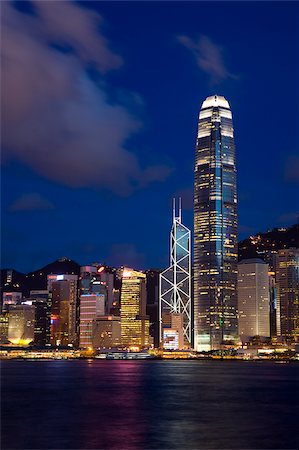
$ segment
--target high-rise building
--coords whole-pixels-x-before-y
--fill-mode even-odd
[[[277,335],[276,328],[277,319],[276,318],[276,282],[275,273],[271,268],[269,264],[269,267],[270,271],[268,272],[269,278],[269,291],[270,313],[270,336],[273,337]]]
[[[174,200],[173,211],[173,223],[170,236],[170,266],[160,274],[160,329],[161,345],[163,345],[163,329],[171,327],[171,314],[182,314],[182,323],[184,340],[183,345],[186,349],[192,347],[191,289],[191,252],[190,231],[186,226],[182,224],[181,217],[181,204],[179,204],[179,210],[177,215]]]
[[[35,312],[35,307],[31,305],[10,305],[9,308],[8,335],[8,339],[12,344],[19,345],[27,345],[34,341]]]
[[[237,324],[237,297],[236,293],[237,275],[237,206],[236,183],[236,169],[234,135],[230,105],[224,97],[215,95],[205,99],[200,110],[196,148],[194,195],[194,342],[195,349],[200,350],[219,349],[221,343],[236,340],[238,335]]]
[[[114,305],[114,275],[106,266],[98,265],[94,266],[82,266],[80,269],[80,295],[93,294],[105,294],[105,314],[110,314],[112,309]]]
[[[93,323],[98,317],[105,315],[105,294],[85,294],[80,296],[80,342],[79,344],[80,348],[87,348],[92,347]]]
[[[51,332],[50,328],[51,318],[51,307],[48,290],[30,290],[30,297],[23,300],[22,304],[29,304],[35,306],[35,321],[34,340],[34,344],[38,346],[44,346],[50,344],[51,338]]]
[[[77,311],[78,289],[77,283],[78,279],[78,275],[69,275],[63,274],[61,275],[48,275],[48,280],[49,302],[51,306],[51,344],[64,346],[69,345],[77,345]]]
[[[145,272],[146,274],[147,299],[147,306],[146,310],[149,317],[150,323],[150,335],[153,340],[154,347],[157,348],[159,347],[159,277],[162,270],[156,269],[150,269]]]
[[[121,305],[121,344],[126,347],[134,346],[143,347],[149,347],[150,343],[149,334],[149,319],[146,313],[146,274],[128,268],[124,268],[122,272]]]
[[[7,312],[2,312],[4,313],[0,314],[0,344],[7,343],[8,343],[8,331],[9,317],[9,313]]]
[[[17,305],[21,304],[22,298],[22,293],[20,292],[4,292],[3,295],[3,305],[2,307],[3,311],[8,311],[10,305]]]
[[[97,318],[93,321],[92,342],[92,347],[96,349],[101,348],[109,348],[118,347],[121,343],[121,324],[120,317],[110,315],[108,316],[102,316]]]
[[[247,342],[252,336],[270,337],[270,308],[268,264],[261,260],[256,258],[243,260],[238,263],[238,309],[239,321],[238,325],[240,338],[243,342]]]
[[[299,335],[299,248],[288,248],[290,249],[279,250],[276,257],[276,277],[277,299],[276,305],[277,327],[277,336],[292,337],[298,339]]]
[[[48,295],[48,291],[44,291],[41,297],[24,299],[21,305],[32,305],[35,309],[35,313],[34,336],[34,345],[39,346],[46,346],[46,344],[50,343],[51,336],[50,331],[50,310],[48,301],[48,297],[45,298],[46,292]]]

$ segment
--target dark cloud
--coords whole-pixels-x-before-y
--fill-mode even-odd
[[[121,104],[109,102],[106,83],[102,80],[101,84],[93,82],[86,72],[86,65],[91,62],[102,76],[111,70],[116,69],[122,64],[122,58],[111,50],[106,39],[97,31],[103,20],[97,13],[70,2],[38,1],[34,3],[37,15],[25,14],[17,10],[8,2],[2,3],[2,141],[4,158],[16,159],[31,167],[38,173],[46,178],[71,187],[103,187],[122,195],[127,195],[134,190],[154,181],[164,180],[170,172],[168,167],[142,167],[134,153],[128,150],[128,141],[132,135],[141,129],[141,123]],[[72,50],[66,52],[61,52],[53,44],[65,45]]]
[[[277,219],[277,223],[286,225],[290,225],[295,223],[299,223],[299,211],[297,212],[291,212],[280,215]]]
[[[254,228],[249,226],[243,225],[238,225],[238,233],[244,234],[248,234],[249,235],[254,233],[255,232]]]
[[[54,205],[49,201],[37,193],[29,193],[23,195],[12,203],[9,208],[9,211],[13,212],[26,211],[42,211],[47,210],[54,209]]]
[[[182,202],[182,210],[193,210],[194,204],[194,193],[193,188],[185,188],[178,190],[175,195],[176,199],[180,197]]]
[[[291,155],[287,160],[285,165],[284,174],[284,180],[288,182],[293,183],[299,184],[299,156],[293,155]]]
[[[140,253],[133,244],[124,243],[120,244],[116,244],[112,245],[111,250],[109,254],[106,259],[107,263],[114,266],[118,267],[123,265],[137,269],[141,269],[144,268],[145,262],[145,258],[144,254]]]
[[[187,36],[183,35],[178,37],[179,42],[192,52],[195,57],[198,67],[209,75],[212,83],[216,84],[228,78],[236,78],[236,76],[229,72],[225,65],[223,58],[223,50],[221,46],[215,44],[209,37],[202,35],[198,39],[194,40]]]

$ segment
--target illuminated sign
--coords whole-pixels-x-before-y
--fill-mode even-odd
[[[99,268],[98,268],[97,272],[100,273],[102,273],[105,269],[105,267],[103,266]]]

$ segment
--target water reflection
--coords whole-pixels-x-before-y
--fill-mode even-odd
[[[298,368],[296,364],[282,365],[270,363],[259,363],[179,361],[41,361],[37,362],[5,361],[2,366],[2,449],[105,449],[113,450],[178,449],[243,449],[298,448],[295,431],[297,419],[295,394],[297,387]]]

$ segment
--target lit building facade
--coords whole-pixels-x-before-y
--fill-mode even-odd
[[[21,304],[22,300],[22,293],[20,292],[4,292],[3,295],[3,300],[2,307],[3,311],[8,311],[10,305],[17,305]]]
[[[192,344],[192,328],[191,305],[191,235],[190,231],[186,226],[182,224],[181,217],[181,205],[179,205],[179,211],[177,215],[174,200],[173,213],[173,223],[170,238],[170,266],[160,274],[160,298],[159,305],[160,311],[159,315],[160,319],[160,330],[161,344],[163,347],[163,329],[171,327],[171,315],[178,314],[182,316],[182,329],[184,338],[183,343],[183,347],[187,348],[191,348]]]
[[[247,259],[238,263],[238,300],[239,334],[242,341],[246,341],[253,336],[270,337],[270,307],[269,284],[269,265],[260,259]]]
[[[51,310],[51,344],[55,346],[77,345],[78,341],[77,328],[77,314],[78,292],[78,276],[62,274],[63,275],[47,275],[48,282],[49,302]]]
[[[238,335],[237,322],[237,207],[236,180],[236,169],[234,135],[232,120],[232,115],[229,104],[223,96],[210,96],[203,102],[199,116],[196,152],[194,192],[194,346],[197,351],[205,350],[218,349],[222,343],[236,340]]]
[[[35,315],[35,307],[31,305],[10,305],[9,308],[8,333],[8,339],[12,344],[25,346],[34,341]]]
[[[299,335],[299,249],[293,248],[288,249],[279,250],[276,257],[276,291],[277,295],[276,304],[277,330],[277,336],[292,337],[298,339]]]
[[[124,268],[122,272],[121,303],[121,344],[126,347],[134,346],[143,347],[150,347],[149,330],[149,318],[146,314],[146,274],[128,268]]]
[[[80,342],[79,344],[80,348],[87,348],[92,347],[93,323],[98,317],[105,315],[105,294],[86,294],[80,296]]]
[[[109,271],[105,266],[96,264],[98,265],[92,266],[82,266],[80,269],[80,295],[95,294],[105,294],[105,314],[110,314],[111,310],[115,305],[114,298],[114,274]]]
[[[179,334],[177,330],[176,329],[168,328],[163,328],[163,348],[166,350],[178,350],[179,348]]]
[[[276,282],[275,273],[269,265],[270,272],[268,273],[269,277],[269,286],[270,308],[270,336],[273,337],[277,335],[276,328],[277,319],[276,316]]]
[[[22,305],[32,305],[35,309],[35,313],[34,336],[34,345],[39,346],[46,346],[46,344],[50,343],[51,334],[50,333],[50,311],[48,301],[48,291],[34,291],[37,292],[44,292],[40,297],[34,298],[31,297],[23,300]],[[47,293],[47,297],[45,298],[46,293]]]
[[[9,317],[9,313],[7,312],[3,312],[5,313],[0,314],[0,344],[7,343],[8,343],[8,329]]]
[[[92,347],[96,349],[106,349],[118,347],[121,343],[121,322],[120,318],[112,315],[105,316],[99,317],[93,321],[92,343]]]

